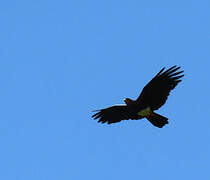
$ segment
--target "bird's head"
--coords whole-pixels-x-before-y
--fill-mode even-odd
[[[134,101],[133,100],[129,98],[125,98],[124,100],[125,104],[129,105],[130,104]]]

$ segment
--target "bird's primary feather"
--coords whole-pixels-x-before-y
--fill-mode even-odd
[[[132,112],[132,111],[128,106],[124,105],[116,105],[104,109],[98,110],[99,111],[92,116],[95,119],[100,119],[97,121],[103,123],[107,122],[109,124],[119,122],[122,120],[134,119],[138,119],[138,115]]]

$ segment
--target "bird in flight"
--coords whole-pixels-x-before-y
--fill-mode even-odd
[[[145,118],[156,127],[161,128],[168,123],[168,118],[154,112],[154,111],[158,109],[163,105],[164,105],[170,93],[170,91],[174,89],[177,85],[177,84],[181,82],[181,78],[184,76],[183,71],[178,71],[181,67],[174,66],[166,70],[165,71],[165,67],[161,69],[159,73],[145,86],[137,99],[133,100],[129,98],[124,99],[125,104],[119,105],[115,105],[104,109],[96,110],[96,113],[92,116],[94,119],[98,119],[98,122],[105,123],[107,122],[108,124],[120,122],[122,120],[129,120],[127,119],[136,120]]]

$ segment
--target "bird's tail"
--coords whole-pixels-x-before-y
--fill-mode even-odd
[[[145,117],[155,126],[161,128],[166,124],[168,124],[168,118],[165,117],[158,114],[154,112],[152,112],[149,116]]]

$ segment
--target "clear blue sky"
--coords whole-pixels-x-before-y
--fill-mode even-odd
[[[210,78],[210,1],[180,0],[175,1],[153,0],[146,1],[132,0],[76,0],[72,1],[66,0],[28,0],[12,1],[8,0],[0,2],[0,85],[0,179],[5,180],[135,180],[143,179],[148,180],[173,180],[182,179],[187,180],[210,179]],[[99,124],[91,118],[92,110],[122,103],[125,97],[136,98],[146,83],[164,66],[169,67],[176,64],[181,66],[186,71],[183,80],[171,94],[166,104],[157,112],[169,118],[169,125],[159,129],[151,125],[147,120],[133,121],[124,121],[110,126]]]

